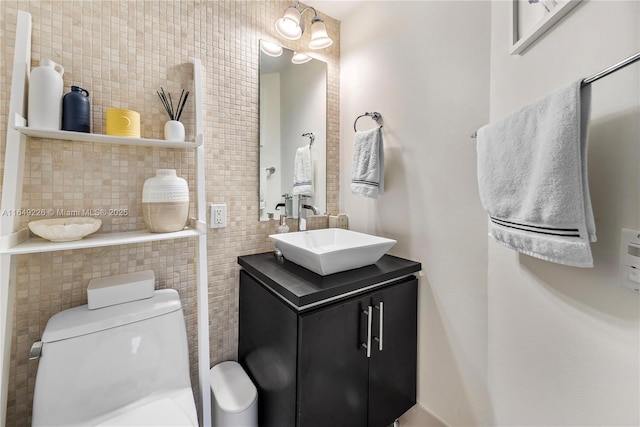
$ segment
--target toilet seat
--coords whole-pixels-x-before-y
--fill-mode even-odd
[[[196,410],[190,390],[188,390],[189,396],[185,396],[191,401],[180,398],[184,396],[171,397],[165,397],[151,401],[133,408],[129,407],[124,410],[115,411],[114,416],[96,425],[100,427],[117,426],[128,426],[132,427],[143,426],[153,427],[170,426],[176,427],[183,426],[198,426]],[[185,402],[187,406],[185,409]]]

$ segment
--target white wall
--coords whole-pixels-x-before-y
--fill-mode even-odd
[[[589,178],[599,241],[593,245],[595,269],[564,267],[515,253],[487,239],[484,213],[477,197],[474,144],[468,138],[470,132],[574,79],[591,75],[640,50],[640,2],[585,1],[520,56],[509,56],[510,2],[366,2],[341,22],[341,209],[349,213],[352,229],[396,238],[399,242],[391,253],[423,262],[424,274],[420,281],[419,358],[419,403],[450,425],[553,426],[584,425],[640,425],[640,305],[638,295],[617,285],[618,251],[620,228],[640,229],[640,74],[637,64],[593,84],[589,147]],[[386,194],[373,201],[349,194],[354,118],[372,109],[383,113],[386,163]],[[368,119],[360,119],[359,130],[375,125]]]
[[[282,109],[281,118],[282,140],[282,193],[291,193],[293,188],[293,174],[296,149],[309,144],[309,138],[300,136],[304,133],[313,132],[316,137],[312,149],[312,157],[314,164],[314,197],[307,199],[307,203],[318,207],[322,214],[326,213],[326,125],[327,117],[326,113],[327,97],[327,64],[321,61],[316,60],[301,64],[291,64],[282,70],[281,77],[281,105]],[[297,218],[297,196],[294,200],[294,210],[293,215]]]
[[[390,253],[422,262],[424,274],[420,279],[419,298],[419,361],[418,400],[424,407],[452,425],[476,425],[490,423],[490,412],[486,386],[487,366],[486,221],[477,193],[475,146],[469,134],[488,121],[489,88],[490,3],[486,2],[365,2],[341,23],[341,209],[349,214],[351,229],[398,239]],[[378,111],[383,115],[386,171],[385,194],[373,200],[350,194],[351,159],[353,155],[354,119],[366,111]],[[358,130],[370,128],[376,123],[367,117],[358,121]]]
[[[278,219],[278,212],[274,210],[275,206],[282,201],[281,180],[282,173],[281,150],[280,89],[280,73],[260,74],[260,110],[262,116],[260,122],[260,160],[259,164],[261,168],[274,167],[275,173],[266,173],[266,188],[260,190],[264,192],[265,207],[260,210],[260,219],[264,221],[268,220],[268,212],[275,212],[274,218]]]
[[[634,64],[593,84],[589,147],[589,180],[599,242],[592,245],[596,268],[583,269],[560,266],[515,253],[493,242],[489,242],[488,286],[489,386],[495,421],[499,425],[591,426],[640,425],[640,307],[638,294],[617,286],[618,247],[621,227],[640,229],[640,64]],[[591,75],[640,50],[640,2],[585,1],[521,56],[508,56],[510,8],[508,2],[493,2],[492,20],[491,93],[491,118],[495,119],[573,80]]]

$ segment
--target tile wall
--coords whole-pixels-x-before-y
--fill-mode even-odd
[[[236,357],[237,339],[238,255],[272,250],[267,235],[275,231],[276,223],[258,222],[258,92],[259,38],[277,41],[294,50],[306,51],[309,30],[297,43],[277,38],[273,23],[289,4],[285,1],[9,1],[0,2],[0,42],[0,167],[4,167],[4,155],[17,9],[26,10],[33,15],[32,48],[32,68],[47,57],[65,66],[65,94],[73,83],[88,90],[92,107],[92,132],[104,133],[104,111],[111,106],[140,111],[143,137],[160,138],[166,116],[155,91],[162,87],[177,95],[182,88],[193,90],[191,58],[201,58],[203,67],[207,202],[228,204],[228,228],[208,232],[209,303],[212,364]],[[174,288],[180,293],[187,321],[194,391],[197,395],[196,358],[196,329],[195,240],[185,240],[20,256],[12,347],[7,426],[29,426],[37,362],[26,360],[32,342],[39,340],[48,318],[61,310],[87,303],[86,286],[91,278],[151,269],[155,271],[157,288]],[[61,209],[129,209],[127,217],[103,216],[102,232],[144,229],[139,203],[143,183],[159,168],[173,168],[194,187],[194,155],[186,151],[32,139],[27,144],[23,202],[24,208]],[[328,63],[328,212],[338,211],[339,137],[339,22],[329,18],[325,21],[335,45],[312,55]],[[194,139],[194,107],[190,101],[183,115],[188,139]],[[326,217],[310,221],[310,228],[325,227]]]

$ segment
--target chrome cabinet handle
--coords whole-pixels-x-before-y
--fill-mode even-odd
[[[367,359],[371,357],[371,343],[372,321],[372,306],[368,306],[366,310],[363,310],[363,313],[367,315],[367,341],[366,343],[362,343],[362,348],[363,346],[366,350]]]
[[[378,343],[379,351],[383,351],[383,335],[384,313],[384,306],[382,300],[379,304],[379,306],[375,306],[376,309],[379,310],[379,337],[374,338]]]

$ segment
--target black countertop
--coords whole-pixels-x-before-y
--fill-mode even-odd
[[[392,281],[412,274],[421,270],[421,264],[416,262],[386,254],[375,264],[326,276],[322,276],[291,262],[281,258],[276,258],[272,252],[260,254],[243,256],[238,256],[238,262],[246,271],[269,287],[298,310],[304,309],[328,299],[332,299],[341,295],[348,294],[383,283]]]

